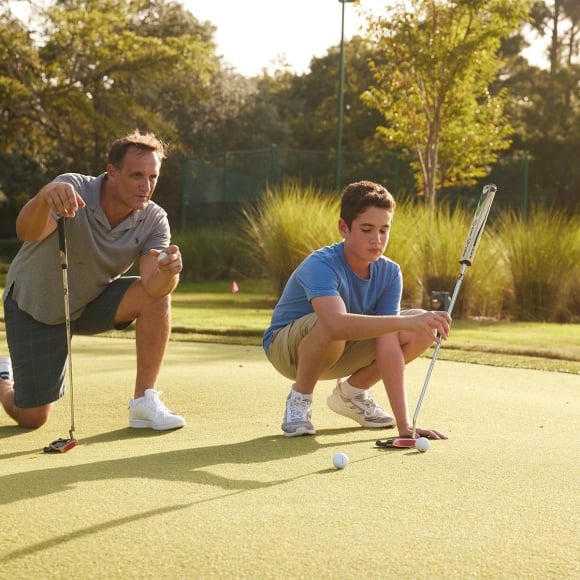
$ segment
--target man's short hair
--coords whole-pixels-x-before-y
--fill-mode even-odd
[[[345,189],[342,196],[340,216],[350,228],[354,219],[369,207],[376,207],[385,209],[391,212],[395,212],[396,203],[393,197],[385,187],[377,183],[369,181],[360,181],[349,184]]]
[[[152,133],[141,134],[138,129],[116,140],[111,146],[108,157],[108,163],[116,167],[120,167],[130,147],[135,147],[142,151],[149,151],[157,153],[160,160],[166,159],[166,154],[167,146]]]

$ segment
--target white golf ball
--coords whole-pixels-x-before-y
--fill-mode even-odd
[[[349,461],[349,460],[348,456],[344,453],[336,453],[333,457],[333,465],[338,469],[343,469],[348,465]]]
[[[165,252],[163,252],[159,254],[157,258],[157,261],[160,262],[167,257],[168,257],[168,254]]]
[[[426,452],[430,447],[430,443],[428,439],[425,437],[421,437],[416,440],[415,444],[415,448],[422,453]]]

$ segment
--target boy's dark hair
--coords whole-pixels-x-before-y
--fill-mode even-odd
[[[166,158],[166,145],[161,141],[152,133],[141,134],[138,129],[135,131],[116,140],[111,147],[108,156],[108,162],[116,167],[120,167],[124,159],[129,148],[134,147],[142,151],[152,151],[159,155],[160,161]]]
[[[394,212],[396,205],[394,198],[384,186],[370,181],[360,181],[349,184],[344,190],[342,198],[340,216],[345,222],[350,230],[353,221],[357,216],[365,211],[370,206],[382,208],[392,212]]]

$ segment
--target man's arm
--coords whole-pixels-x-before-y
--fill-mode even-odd
[[[183,267],[181,255],[178,246],[172,244],[162,252],[168,254],[161,261],[157,260],[162,251],[156,250],[151,250],[149,254],[143,255],[140,259],[140,274],[142,283],[147,293],[153,297],[161,297],[172,293],[179,283],[180,273]]]
[[[56,222],[52,217],[52,212],[65,217],[74,217],[79,208],[85,206],[85,202],[69,183],[59,182],[51,182],[43,187],[39,192],[24,205],[19,214],[16,221],[16,232],[19,239],[23,241],[35,242],[43,240],[56,229]]]

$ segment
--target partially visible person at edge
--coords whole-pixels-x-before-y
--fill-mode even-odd
[[[162,430],[181,428],[186,424],[184,418],[168,410],[156,388],[171,330],[171,294],[178,284],[183,263],[178,246],[171,244],[169,224],[165,210],[151,201],[166,152],[166,146],[152,134],[136,131],[115,141],[110,148],[105,172],[97,177],[71,173],[60,175],[43,187],[21,210],[16,221],[17,236],[24,242],[9,268],[3,298],[7,339],[10,357],[0,359],[0,400],[7,414],[21,427],[38,428],[47,422],[54,404],[65,392],[64,380],[67,361],[67,346],[62,274],[59,252],[57,221],[66,218],[71,334],[92,335],[112,329],[125,329],[135,320],[136,344],[136,375],[133,397],[129,403],[129,427]],[[140,276],[123,276],[138,258]],[[102,370],[103,383],[108,381],[107,372]],[[161,252],[168,255],[158,261]]]
[[[402,277],[400,267],[383,255],[388,243],[396,205],[392,195],[381,185],[366,180],[347,185],[343,193],[338,228],[343,241],[314,251],[292,273],[273,312],[270,326],[264,334],[263,345],[267,357],[278,372],[294,382],[287,398],[281,427],[287,437],[316,434],[311,419],[311,407],[314,390],[319,380],[337,379],[337,383],[326,402],[331,410],[371,429],[393,427],[396,423],[400,437],[412,436],[405,384],[405,365],[419,356],[437,340],[437,332],[444,341],[448,336],[451,319],[446,312],[433,312],[417,309],[400,312]],[[372,386],[382,380],[386,390],[394,418],[377,404],[372,395]],[[446,440],[446,435],[434,429],[418,427],[415,435]]]

